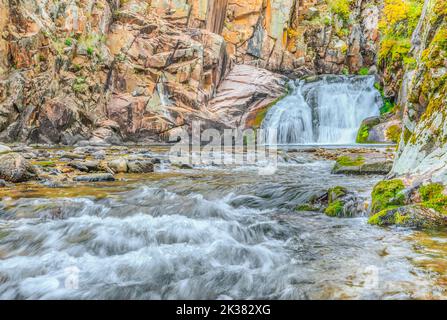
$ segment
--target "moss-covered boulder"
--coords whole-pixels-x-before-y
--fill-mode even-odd
[[[370,224],[382,226],[395,225],[416,228],[437,228],[447,226],[447,195],[445,195],[445,187],[439,183],[430,183],[420,186],[412,191],[408,201],[404,193],[404,186],[402,180],[394,179],[396,180],[383,181],[376,185],[372,194],[372,215],[369,219]],[[412,203],[405,205],[407,201]]]
[[[372,196],[371,213],[377,213],[390,207],[403,206],[406,198],[404,192],[405,186],[402,180],[398,179],[392,180],[385,180],[378,183],[374,188],[372,192]]]
[[[386,209],[379,212],[370,217],[368,221],[371,225],[386,226],[395,225],[420,229],[429,229],[445,227],[447,226],[447,216],[431,208],[426,207],[422,204],[417,204],[413,205],[409,205],[400,207]]]

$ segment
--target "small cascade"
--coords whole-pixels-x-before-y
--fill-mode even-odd
[[[351,144],[355,143],[357,132],[363,120],[369,117],[379,115],[383,103],[380,94],[374,87],[374,76],[324,76],[312,81],[299,80],[290,82],[291,93],[270,109],[262,123],[262,127],[266,133],[266,142],[271,144],[276,142],[280,144]]]

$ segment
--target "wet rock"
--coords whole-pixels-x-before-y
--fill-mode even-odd
[[[79,182],[98,182],[115,181],[115,179],[113,175],[109,173],[105,173],[101,174],[93,174],[78,176],[74,177],[74,179],[72,180]]]
[[[0,156],[0,179],[12,182],[21,182],[33,179],[37,177],[36,171],[32,165],[22,156],[16,153],[8,153]]]
[[[5,180],[1,179],[0,180],[0,187],[5,187],[7,185]]]
[[[256,124],[256,115],[266,108],[276,100],[286,94],[286,78],[262,69],[251,66],[241,65],[236,65],[226,77],[219,87],[216,96],[208,103],[208,109],[224,123],[229,127],[234,127],[241,125],[244,127],[250,127],[261,124]]]
[[[128,162],[128,172],[131,173],[149,173],[154,171],[154,166],[152,161],[146,160],[144,161],[132,161]]]
[[[355,158],[347,156],[338,157],[332,171],[333,174],[361,175],[384,175],[388,174],[391,170],[393,165],[393,161],[389,160],[365,160],[365,158],[361,156]]]
[[[364,199],[360,198],[356,192],[349,191],[345,188],[340,186],[336,186],[328,190],[328,205],[324,211],[325,214],[331,217],[353,217],[365,214],[365,203]]]
[[[126,173],[128,170],[128,162],[126,159],[122,158],[117,158],[119,159],[110,160],[112,161],[107,162],[108,167],[116,173]]]
[[[99,161],[87,161],[81,162],[77,161],[75,162],[69,163],[69,166],[75,169],[85,172],[100,171]]]

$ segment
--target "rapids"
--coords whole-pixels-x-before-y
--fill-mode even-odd
[[[432,257],[447,239],[440,236],[423,236],[439,246],[426,245],[410,230],[394,228],[384,229],[368,225],[365,217],[340,219],[327,217],[323,213],[294,211],[296,206],[336,185],[342,185],[357,191],[367,199],[372,186],[382,177],[360,178],[331,174],[332,161],[314,160],[308,153],[289,152],[288,161],[280,161],[276,174],[260,176],[256,166],[204,166],[184,171],[162,163],[151,177],[131,180],[120,189],[108,189],[111,185],[98,183],[90,185],[90,193],[83,190],[82,196],[67,196],[68,190],[53,189],[51,194],[41,195],[28,189],[21,194],[3,198],[0,204],[0,298],[5,299],[232,299],[329,299],[446,298],[445,279],[431,267],[445,265],[445,259]],[[377,276],[371,283],[371,274]]]

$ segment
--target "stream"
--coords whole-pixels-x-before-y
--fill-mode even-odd
[[[330,218],[319,212],[297,212],[294,208],[333,186],[340,185],[356,191],[368,199],[371,189],[382,177],[358,177],[330,174],[333,161],[316,159],[307,152],[289,152],[288,161],[280,161],[275,175],[260,175],[257,166],[199,166],[189,170],[172,167],[164,159],[156,168],[156,173],[135,177],[127,176],[116,182],[94,183],[62,188],[47,188],[29,185],[3,198],[0,204],[0,299],[423,299],[442,299],[447,297],[447,236],[437,233],[427,233],[398,228],[381,228],[367,225],[367,217],[345,218]],[[151,151],[166,160],[166,151],[158,148]]]

